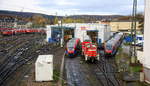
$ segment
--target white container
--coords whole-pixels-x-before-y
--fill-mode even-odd
[[[53,80],[53,55],[39,55],[36,61],[35,66],[35,80],[38,81],[49,81]]]

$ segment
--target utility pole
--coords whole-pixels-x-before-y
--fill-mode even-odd
[[[61,33],[62,35],[61,34],[60,46],[63,47],[64,41],[64,29],[62,25],[62,21],[63,20],[59,21],[58,22],[61,28]]]
[[[63,47],[64,41],[64,29],[62,23],[62,18],[59,22],[58,20],[58,27],[61,28],[61,35],[60,38],[61,36],[60,43],[60,47]]]
[[[133,43],[134,46],[132,46],[132,42],[130,48],[131,48],[130,51],[131,59],[131,63],[135,63],[136,61],[136,45],[135,47],[136,43],[136,25],[137,27],[136,23],[137,19],[136,21],[137,7],[137,0],[133,0],[133,4],[132,17],[131,30],[131,36]]]
[[[63,22],[62,24],[62,20],[61,19],[61,23],[62,35],[62,40],[61,47],[63,47],[64,41],[64,28],[62,26]]]

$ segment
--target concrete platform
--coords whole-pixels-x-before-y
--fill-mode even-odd
[[[145,81],[150,84],[150,69],[145,67],[144,67],[143,71],[144,73]]]
[[[141,80],[140,79],[140,73],[132,73],[132,74],[128,72],[124,72],[126,73],[123,73],[123,80],[127,82],[132,82]]]

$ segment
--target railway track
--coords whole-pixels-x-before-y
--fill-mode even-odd
[[[97,67],[95,70],[95,63],[85,62],[83,62],[80,67],[82,67],[79,69],[83,72],[80,72],[85,76],[86,80],[87,82],[88,80],[89,86],[105,86],[102,82],[102,80],[99,80],[98,75],[100,74],[101,76],[101,73],[97,73]],[[83,58],[83,60],[84,60],[84,59]]]
[[[2,45],[0,50],[8,50],[5,48],[11,48],[12,46],[16,46],[13,44],[19,44],[20,41],[21,43],[23,39],[24,41],[30,39],[34,37],[34,35],[32,34],[29,35],[28,36],[26,35],[22,35],[11,37],[6,37],[5,39],[5,37],[1,39],[0,44],[1,45]]]
[[[40,40],[40,36],[39,38],[36,37],[30,40],[27,40],[29,41],[25,40],[26,41],[27,41],[26,43],[22,45],[22,47],[17,49],[13,55],[7,55],[7,57],[4,62],[3,65],[0,66],[0,71],[1,69],[0,74],[0,85],[3,85],[5,80],[8,78],[9,78],[10,75],[18,68],[33,58],[32,56],[27,56],[32,54],[30,53],[35,50],[34,49],[35,45],[36,47],[35,41],[39,41]],[[34,47],[33,46],[34,44]]]
[[[90,86],[87,79],[84,77],[87,75],[84,74],[82,69],[81,68],[81,64],[79,63],[80,59],[80,57],[75,57],[77,58],[66,58],[65,66],[67,78],[67,86]]]
[[[1,62],[1,64],[0,68],[2,65],[6,65],[2,62],[6,62],[10,59],[8,58],[13,58],[11,56],[14,54],[20,53],[19,54],[22,52],[19,52],[24,46],[25,45],[29,43],[31,42],[29,41],[33,41],[31,40],[38,38],[36,37],[37,38],[33,37],[33,38],[29,36],[30,37],[21,38],[12,42],[15,44],[10,44],[12,45],[7,48],[5,48],[6,52],[2,52],[1,55],[2,56],[1,60],[0,64]]]
[[[1,63],[0,70],[3,70],[4,67],[5,69],[5,67],[8,63],[12,63],[10,62],[15,60],[20,56],[21,56],[24,51],[28,49],[27,45],[25,45],[23,46],[22,47],[17,49],[16,52],[15,52],[11,55],[12,54],[8,54],[4,57],[6,57],[2,64]]]
[[[109,62],[102,54],[102,58],[101,56],[100,61],[96,61],[95,63],[87,62],[84,61],[84,58],[83,60],[81,56],[80,59],[78,57],[72,58],[66,58],[65,65],[67,80],[66,78],[68,85],[69,86],[121,86],[120,82],[119,82],[117,77],[116,76],[117,72],[118,73],[116,69],[115,68],[115,62],[111,62],[112,58]],[[83,61],[82,65],[81,63],[80,65],[80,61]]]
[[[33,64],[31,64],[35,62],[36,58],[36,56],[37,58],[39,54],[51,54],[52,52],[50,51],[54,51],[55,53],[59,51],[57,50],[61,48],[57,46],[55,46],[52,44],[47,44],[45,45],[41,45],[35,48],[34,45],[32,48],[28,48],[30,49],[26,52],[22,54],[24,54],[22,58],[29,59],[26,57],[31,57],[32,59],[27,62],[24,64],[23,63],[24,66],[28,65],[28,67],[30,67],[34,68]],[[18,71],[22,68],[17,68],[19,69],[15,71],[15,73],[18,77],[18,79],[13,80],[12,78],[11,80],[11,76],[13,79],[14,75],[11,74],[9,79],[5,80],[7,81],[14,85],[15,86],[20,86],[21,83],[22,85],[22,81],[25,75],[29,73],[28,71],[33,70],[31,68],[27,68],[20,71]],[[33,83],[31,82],[33,81],[29,82],[27,83]],[[8,86],[9,86],[9,84],[5,85]],[[56,55],[59,54],[58,52]],[[30,64],[25,64],[28,63]],[[30,62],[32,61],[32,63]],[[19,76],[18,74],[19,72]]]
[[[107,60],[107,58],[106,60],[103,56],[100,61],[101,62],[97,62],[96,66],[99,70],[99,73],[100,71],[105,78],[106,82],[103,80],[102,84],[104,85],[102,86],[121,86],[119,81],[118,80],[115,75],[116,73],[116,72],[112,66],[111,66]],[[99,79],[98,75],[97,77],[100,81],[102,79]]]
[[[21,35],[17,36],[19,35],[16,35],[12,36],[1,36],[0,39],[0,44],[1,44],[5,42],[10,43],[15,40],[19,38],[25,37],[27,35]],[[31,33],[31,35],[32,35],[32,34]]]

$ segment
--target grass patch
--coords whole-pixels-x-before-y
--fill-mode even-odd
[[[115,57],[117,59],[119,59],[123,56],[121,55],[122,53],[121,54],[122,50],[121,46],[118,50],[118,52]]]
[[[123,49],[120,47],[119,46],[118,52],[121,53]]]
[[[115,57],[116,59],[116,60],[124,58],[129,58],[129,55],[125,53],[123,53],[123,48],[120,47],[118,50],[118,55],[117,53]]]
[[[58,81],[60,76],[60,72],[58,70],[54,69],[53,72],[53,76],[54,82],[57,82]]]
[[[142,68],[141,66],[131,66],[130,68],[131,72],[141,72]]]
[[[117,59],[115,59],[118,66],[118,71],[129,71],[130,70],[129,67],[129,55],[125,53],[123,53],[123,48],[120,47],[118,50],[118,52],[115,57]]]
[[[62,86],[67,86],[67,85],[66,81],[62,80]]]
[[[127,46],[131,45],[131,42],[128,42],[124,43],[125,46]]]

